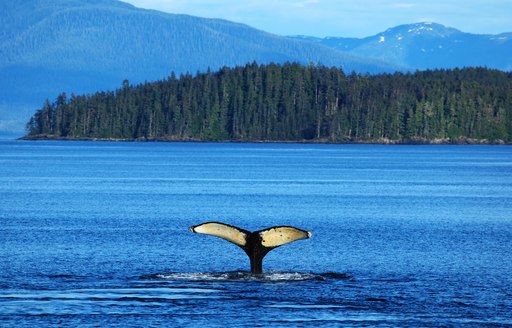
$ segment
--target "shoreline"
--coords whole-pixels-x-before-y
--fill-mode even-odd
[[[230,139],[224,140],[208,140],[189,138],[156,137],[148,138],[135,138],[131,139],[117,138],[107,138],[85,137],[76,138],[74,137],[64,137],[48,135],[26,135],[15,140],[48,141],[93,141],[116,142],[187,142],[210,143],[286,143],[309,144],[365,144],[388,145],[508,145],[512,144],[501,140],[478,139],[461,137],[454,139],[447,138],[439,139],[414,138],[399,140],[393,140],[384,138],[367,140],[363,139],[340,141],[335,141],[327,139],[295,140],[234,140]]]

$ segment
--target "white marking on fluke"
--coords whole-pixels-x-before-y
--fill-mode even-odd
[[[195,226],[190,227],[190,231],[197,233],[212,235],[226,240],[235,244],[242,247],[246,245],[246,239],[248,235],[248,232],[232,226],[220,223],[214,222],[210,222]]]
[[[248,256],[251,262],[251,273],[256,274],[262,273],[262,261],[265,255],[274,248],[302,239],[307,239],[313,236],[311,232],[288,226],[277,226],[253,232],[248,231],[234,226],[218,222],[207,222],[188,228],[193,232],[215,236],[229,241],[242,248]]]

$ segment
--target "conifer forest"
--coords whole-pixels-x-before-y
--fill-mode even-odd
[[[281,141],[349,143],[358,142],[402,143],[431,142],[468,142],[512,143],[512,73],[483,68],[468,68],[448,70],[430,70],[405,73],[366,75],[345,72],[338,68],[315,65],[306,66],[294,63],[259,65],[253,62],[242,67],[224,68],[218,71],[177,76],[173,74],[165,80],[134,85],[125,80],[118,90],[84,95],[73,95],[60,94],[55,101],[46,101],[27,124],[28,138],[191,141]]]

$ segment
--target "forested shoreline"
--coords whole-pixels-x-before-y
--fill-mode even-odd
[[[512,73],[482,68],[469,68],[449,70],[430,70],[411,73],[380,74],[376,75],[347,74],[340,69],[316,65],[304,66],[296,63],[260,65],[253,63],[242,67],[224,68],[219,71],[176,76],[172,73],[169,79],[132,86],[125,80],[121,89],[87,95],[59,95],[54,102],[46,101],[27,124],[27,139],[132,140],[192,141],[275,141],[353,143],[369,142],[378,143],[512,143]]]

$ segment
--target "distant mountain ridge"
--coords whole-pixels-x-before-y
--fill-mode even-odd
[[[423,55],[421,49],[427,52],[434,48],[421,47],[422,39],[405,37],[407,27],[395,27],[375,36],[363,39],[295,37],[278,36],[241,24],[219,19],[208,19],[143,9],[115,0],[26,0],[22,1],[0,0],[0,121],[0,131],[22,131],[27,120],[46,99],[54,100],[60,92],[80,94],[115,89],[126,79],[133,84],[166,78],[172,71],[177,74],[203,72],[210,68],[214,70],[224,66],[241,66],[254,61],[260,64],[289,62],[310,63],[341,67],[347,72],[376,73],[410,69],[464,66],[470,65],[510,69],[510,34],[502,34],[496,42],[481,42],[474,45],[502,43],[489,51],[481,50],[483,60],[471,62],[459,55],[461,66],[453,57],[436,55],[428,61],[428,53]],[[404,34],[400,50],[396,39],[400,28]],[[449,48],[447,44],[444,49],[455,49],[457,54],[466,51],[465,48]],[[459,31],[453,29],[453,35],[460,35]],[[440,63],[437,59],[443,58],[447,63]],[[442,40],[451,40],[451,34]],[[439,36],[430,39],[440,40]]]
[[[218,19],[208,19],[142,9],[114,0],[28,0],[20,1],[2,0],[0,4],[0,95],[0,130],[8,129],[11,124],[20,129],[19,112],[25,110],[21,120],[24,124],[29,116],[27,112],[32,112],[47,98],[54,99],[61,91],[81,93],[117,88],[125,78],[133,83],[137,83],[165,78],[173,71],[177,74],[189,72],[206,71],[209,67],[214,70],[224,66],[244,65],[253,61],[260,63],[295,61],[306,64],[310,62],[341,67],[349,71],[368,72],[394,71],[399,67],[375,60],[369,60],[317,44],[275,35],[241,24]]]
[[[394,64],[399,64],[412,70],[417,69],[428,69],[479,66],[508,71],[512,70],[512,33],[503,33],[496,35],[484,35],[465,33],[457,29],[430,22],[422,22],[413,24],[401,25],[369,37],[363,38],[354,38],[332,37],[320,38],[305,36],[297,36],[293,38],[305,40],[357,55],[378,59]]]

